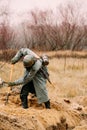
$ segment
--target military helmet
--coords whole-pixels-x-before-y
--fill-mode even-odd
[[[34,64],[37,59],[35,57],[31,55],[26,55],[23,60],[23,63],[24,67],[30,67]]]

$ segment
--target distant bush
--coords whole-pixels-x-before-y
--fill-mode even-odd
[[[17,50],[13,50],[7,49],[6,50],[2,50],[0,53],[0,60],[3,61],[10,61],[10,60],[17,52]]]
[[[87,58],[87,52],[83,51],[48,51],[44,53],[47,54],[49,58],[49,59],[56,58],[65,58],[65,59],[69,57],[76,58]],[[8,62],[14,57],[18,50],[12,49],[8,49],[6,50],[1,50],[0,53],[0,61],[7,61]],[[45,52],[43,50],[42,52],[36,51],[34,49],[35,53],[39,54],[37,55],[41,55]]]

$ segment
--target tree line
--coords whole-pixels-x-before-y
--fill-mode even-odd
[[[31,49],[33,49],[45,51],[49,51],[66,50],[80,50],[87,49],[87,26],[85,17],[82,14],[81,16],[80,9],[81,7],[77,4],[76,8],[72,3],[69,3],[64,7],[61,6],[56,8],[55,16],[54,13],[52,10],[47,10],[43,11],[36,9],[38,10],[33,10],[29,12],[27,12],[27,18],[28,20],[23,21],[20,25],[20,30],[18,27],[18,30],[14,28],[10,25],[9,16],[9,11],[8,7],[2,8],[0,8],[0,50],[11,49],[17,49],[23,47],[27,47]],[[30,17],[31,15],[31,19]]]

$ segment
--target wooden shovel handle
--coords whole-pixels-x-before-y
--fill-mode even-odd
[[[8,98],[9,99],[10,92],[12,89],[13,88],[9,86],[7,86],[11,88],[10,89],[7,94],[6,97],[5,106],[8,102]],[[13,69],[14,65],[11,65],[11,69],[10,76],[10,82],[12,79]]]

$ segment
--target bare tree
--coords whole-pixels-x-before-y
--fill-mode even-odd
[[[8,49],[10,43],[10,41],[11,43],[14,38],[14,32],[10,25],[9,14],[9,12],[10,14],[9,9],[7,5],[3,6],[3,4],[0,9],[0,20],[1,18],[0,23],[0,49],[4,50],[2,49]]]
[[[76,8],[72,3],[70,3],[64,8],[65,7],[61,7],[57,10],[59,10],[60,14],[59,16],[61,17],[61,21],[59,34],[62,35],[62,45],[64,45],[64,49],[67,49],[76,50],[80,49],[80,47],[84,38],[85,37],[87,36],[85,32],[86,32],[84,28],[84,19],[80,14],[80,9],[81,7],[77,4]]]
[[[85,24],[83,16],[81,16],[80,11],[80,7],[79,5],[75,6],[71,3],[70,3],[66,5],[68,6],[58,8],[58,14],[56,11],[56,17],[54,17],[54,13],[50,10],[51,11],[45,10],[47,11],[35,10],[31,11],[31,18],[32,22],[30,23],[29,21],[25,22],[25,20],[23,24],[22,23],[23,38],[24,42],[24,46],[29,48],[41,50],[60,50],[58,49],[66,50],[70,49],[71,50],[80,50],[82,49],[85,44],[86,46],[87,40],[87,27]],[[23,45],[22,43],[21,45]]]

